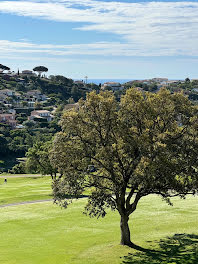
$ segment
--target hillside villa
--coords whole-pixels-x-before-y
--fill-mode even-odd
[[[31,116],[28,117],[28,120],[32,120],[33,121],[45,119],[48,121],[46,122],[49,122],[53,120],[53,115],[50,114],[50,111],[46,110],[36,110],[31,112]]]
[[[17,122],[15,119],[15,114],[9,113],[11,114],[0,114],[0,123],[3,123],[8,125],[12,127],[12,128],[16,128]]]
[[[108,88],[108,86],[111,90],[115,91],[119,91],[125,88],[123,87],[125,86],[120,86],[122,85],[118,82],[108,82],[104,83],[101,87],[102,90],[104,90]]]

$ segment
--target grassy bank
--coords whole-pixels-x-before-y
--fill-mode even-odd
[[[119,245],[120,234],[119,225],[119,215],[115,212],[111,212],[103,219],[90,218],[82,214],[83,207],[86,201],[84,198],[74,203],[66,210],[60,208],[50,202],[39,204],[23,205],[4,208],[0,208],[0,232],[1,236],[0,243],[0,263],[7,264],[35,264],[39,263],[46,264],[112,264],[124,263],[131,264],[193,264],[198,263],[198,213],[197,206],[198,198],[189,196],[186,200],[174,199],[174,207],[169,206],[158,197],[154,196],[149,196],[141,201],[136,211],[130,221],[133,242],[143,247],[158,250],[156,253],[150,252],[145,253],[136,251]]]
[[[24,177],[8,178],[7,176],[7,184],[4,183],[4,178],[0,178],[0,205],[12,203],[15,203],[27,201],[42,200],[51,198],[51,178],[47,176],[43,176],[45,177]]]

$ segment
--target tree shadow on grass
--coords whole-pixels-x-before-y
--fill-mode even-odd
[[[129,255],[122,258],[122,264],[198,264],[198,235],[188,234],[175,234],[174,236],[163,239],[158,242],[159,249],[157,251],[151,250],[145,250],[137,252],[133,254],[127,254]]]

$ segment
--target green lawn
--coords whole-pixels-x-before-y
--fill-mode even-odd
[[[158,249],[158,252],[151,251],[146,253],[133,250],[127,247],[119,246],[120,233],[119,228],[119,218],[117,212],[109,212],[104,219],[100,219],[90,218],[82,214],[83,207],[86,201],[85,197],[75,202],[65,210],[49,202],[37,204],[29,204],[10,207],[0,208],[0,232],[1,236],[0,243],[0,263],[5,264],[101,264],[193,264],[198,264],[198,197],[193,197],[189,196],[186,200],[174,199],[174,207],[169,206],[156,196],[150,196],[142,199],[136,211],[131,218],[130,223],[133,242],[145,248]]]
[[[47,176],[43,176],[45,177],[34,177],[28,178],[30,177],[8,178],[7,176],[7,184],[4,184],[4,178],[0,178],[0,205],[12,203],[17,203],[19,202],[30,201],[48,199],[52,198],[51,195],[51,178]]]

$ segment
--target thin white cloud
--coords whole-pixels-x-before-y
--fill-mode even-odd
[[[18,52],[47,53],[57,55],[77,54],[120,55],[125,56],[129,55],[146,56],[152,55],[157,56],[185,55],[198,56],[197,46],[198,46],[198,2],[148,2],[130,3],[87,0],[46,0],[38,1],[0,1],[0,12],[4,12],[22,16],[28,16],[36,18],[64,22],[81,22],[82,25],[75,29],[87,31],[98,31],[116,34],[120,36],[122,44],[118,43],[99,43],[83,45],[39,45],[38,47],[31,43],[14,43],[15,47],[18,47]]]
[[[102,42],[83,44],[60,45],[44,44],[36,44],[22,41],[14,42],[6,40],[0,40],[0,54],[5,52],[10,53],[19,53],[17,54],[24,53],[29,54],[33,53],[40,54],[46,54],[59,56],[66,55],[100,55],[109,56],[114,55],[121,56],[128,56],[136,54],[137,50],[130,47],[130,44],[122,44],[114,42]]]
[[[198,52],[197,49],[192,49],[187,52],[183,49],[177,50],[177,54],[175,49],[170,49],[165,48],[159,51],[148,47],[146,48],[141,45],[138,47],[134,46],[130,43],[124,43],[126,44],[115,42],[102,42],[82,44],[61,45],[45,44],[37,44],[29,42],[21,41],[16,42],[12,41],[4,40],[0,40],[0,54],[9,54],[7,55],[14,54],[30,54],[60,56],[84,55],[113,56],[157,56],[165,56],[168,54],[169,56],[176,55],[183,55],[198,56]]]
[[[43,56],[48,55],[60,57],[61,56],[87,55],[94,56],[127,56],[125,57],[134,56],[166,56],[181,55],[198,56],[198,51],[196,48],[186,51],[183,47],[183,49],[174,48],[170,49],[165,47],[159,51],[150,47],[151,46],[145,47],[142,45],[134,46],[130,43],[106,42],[101,42],[82,44],[59,45],[47,44],[40,44],[22,41],[15,42],[6,40],[0,40],[0,55],[23,54],[35,54],[38,56]]]

